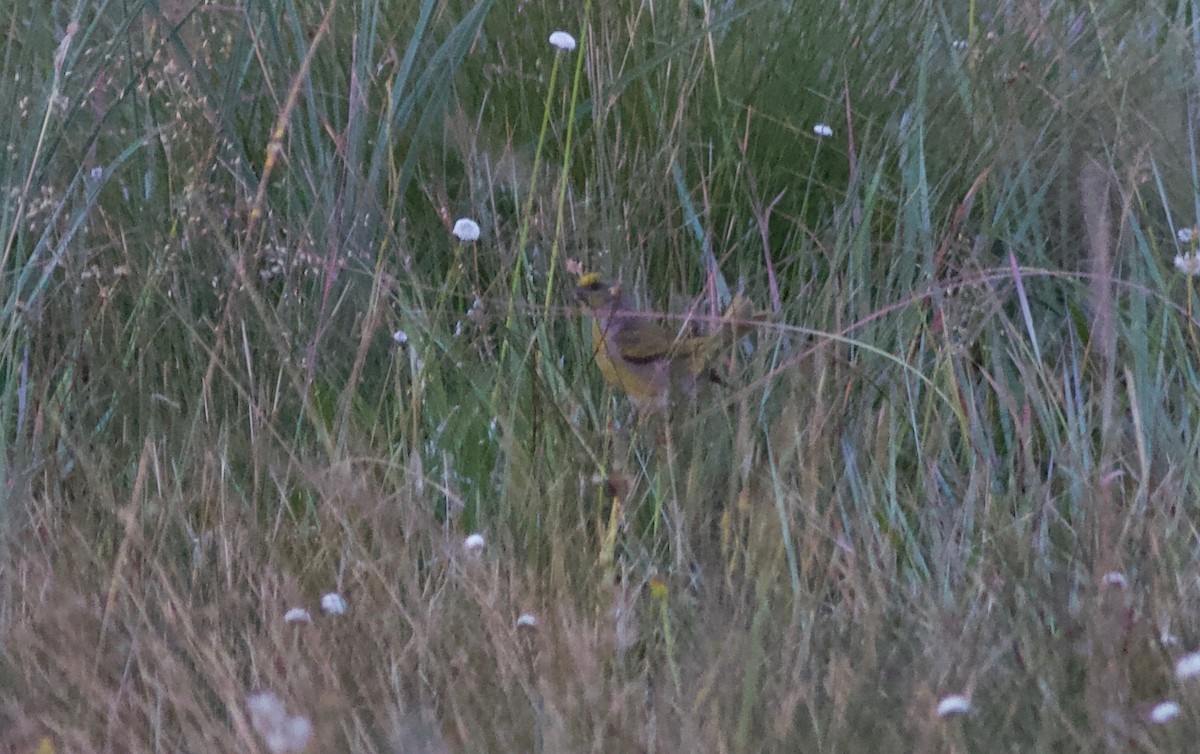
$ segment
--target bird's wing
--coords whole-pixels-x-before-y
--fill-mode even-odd
[[[648,319],[628,323],[615,331],[613,340],[617,351],[624,360],[633,363],[646,363],[670,357],[673,353],[675,338],[664,328]]]
[[[613,343],[621,357],[626,361],[632,363],[647,363],[664,359],[692,358],[707,350],[713,338],[706,336],[690,336],[678,337],[677,334],[651,321],[641,321],[634,326],[628,325],[616,331]]]

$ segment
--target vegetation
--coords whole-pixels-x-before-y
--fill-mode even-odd
[[[710,2],[648,3],[328,0],[318,3],[172,0],[62,4],[17,0],[4,12],[0,240],[0,750],[18,752],[1183,751],[1200,730],[1193,650],[1200,648],[1198,292],[1191,277],[1200,184],[1196,146],[1200,30],[1193,2]],[[580,268],[617,276],[647,310],[716,314],[740,288],[764,314],[719,360],[726,384],[667,414],[640,414],[602,382],[570,292]],[[482,230],[474,242],[451,233],[467,217]],[[573,51],[547,43],[555,29],[575,35]]]

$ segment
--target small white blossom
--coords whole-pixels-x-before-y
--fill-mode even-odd
[[[575,38],[569,33],[560,30],[552,33],[549,37],[549,43],[553,46],[560,50],[568,52],[575,51],[577,44]]]
[[[399,345],[404,345],[408,343],[409,338],[406,332],[402,329],[398,329],[392,333],[392,340]]]
[[[482,324],[486,308],[485,303],[481,297],[476,297],[467,311],[466,316],[471,322],[477,325]]]
[[[816,136],[824,138],[833,136],[833,129],[827,124],[823,123],[818,123],[813,127],[813,131]]]
[[[538,625],[538,621],[537,616],[531,613],[522,613],[516,621],[516,626],[519,628],[536,628]]]
[[[480,226],[474,220],[467,218],[461,218],[456,221],[452,230],[452,234],[459,239],[465,242],[472,242],[478,240],[480,236]]]
[[[1173,261],[1175,268],[1190,276],[1200,275],[1200,252],[1183,255],[1179,255],[1175,256]]]
[[[966,714],[971,711],[972,707],[969,699],[964,695],[949,695],[941,699],[937,706],[937,717],[942,718]]]
[[[307,610],[299,607],[289,609],[284,616],[285,622],[289,624],[305,624],[313,622],[311,616]]]
[[[479,533],[473,533],[464,539],[464,545],[465,549],[471,552],[478,552],[482,550],[486,543],[484,536]]]
[[[322,597],[320,602],[322,611],[327,614],[332,615],[342,615],[346,613],[348,606],[346,601],[343,596],[336,592],[331,592],[326,594]]]
[[[247,706],[252,727],[263,739],[268,750],[274,754],[303,751],[313,739],[313,730],[311,722],[305,716],[289,716],[282,700],[274,692],[266,691],[252,694],[247,698]]]
[[[277,727],[283,723],[287,715],[284,703],[275,693],[268,691],[252,693],[247,699],[247,706],[250,716],[252,726],[261,733],[265,729]]]
[[[283,726],[265,739],[269,749],[274,753],[281,754],[289,752],[300,752],[305,751],[313,737],[313,728],[309,719],[303,716],[291,716],[285,721]]]
[[[1177,231],[1177,240],[1183,244],[1187,244],[1191,242],[1196,235],[1196,229],[1192,227],[1182,228]]]
[[[1117,587],[1123,590],[1128,588],[1128,582],[1126,577],[1122,572],[1113,571],[1105,574],[1102,578],[1102,584],[1106,586],[1112,586]]]
[[[1179,716],[1181,712],[1181,708],[1179,704],[1169,700],[1161,702],[1153,707],[1149,715],[1150,721],[1160,725],[1165,724],[1173,720]]]
[[[1175,678],[1180,681],[1185,681],[1193,679],[1200,675],[1200,652],[1190,652],[1180,657],[1175,664]]]
[[[956,50],[964,50],[968,48],[969,44],[967,40],[963,39],[959,39],[952,42],[952,48]]]

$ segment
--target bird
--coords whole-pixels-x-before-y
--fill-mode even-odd
[[[580,276],[574,289],[574,297],[592,320],[592,346],[595,362],[607,383],[627,394],[636,407],[642,410],[666,410],[680,393],[694,399],[702,381],[724,383],[708,365],[723,340],[720,331],[704,335],[686,334],[668,329],[656,321],[652,313],[638,310],[628,295],[619,286],[610,283],[597,273],[586,273]]]

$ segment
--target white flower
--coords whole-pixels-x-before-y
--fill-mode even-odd
[[[968,48],[969,44],[967,40],[963,39],[959,39],[952,42],[952,48],[956,50],[964,50]]]
[[[393,341],[399,345],[406,345],[409,339],[407,334],[403,329],[399,329],[393,332],[392,337]]]
[[[286,707],[275,693],[268,691],[252,693],[247,699],[247,705],[253,727],[260,733],[265,729],[277,727],[283,723],[286,717]]]
[[[577,44],[575,38],[570,34],[564,31],[559,30],[552,33],[549,37],[549,43],[553,46],[560,50],[568,52],[575,51]]]
[[[822,123],[818,123],[813,127],[813,131],[816,136],[824,138],[833,136],[833,130],[828,124]]]
[[[464,548],[470,552],[478,552],[482,550],[486,543],[484,536],[479,533],[473,533],[464,539]]]
[[[482,324],[482,319],[485,312],[485,303],[480,297],[476,297],[467,311],[466,316],[473,324]]]
[[[283,754],[291,752],[301,752],[306,749],[313,736],[313,730],[311,722],[304,716],[293,716],[288,718],[282,726],[264,737],[268,749],[275,754]]]
[[[538,625],[538,620],[535,614],[529,613],[524,613],[516,620],[516,626],[519,628],[536,628]]]
[[[1180,657],[1175,664],[1175,678],[1180,681],[1185,681],[1193,679],[1200,675],[1200,652],[1190,652]]]
[[[452,234],[459,239],[466,242],[472,242],[477,240],[480,236],[480,227],[477,222],[469,218],[461,218],[456,221],[452,230]]]
[[[311,616],[307,610],[299,607],[295,607],[288,610],[285,614],[284,619],[287,624],[305,624],[313,622]]]
[[[966,696],[960,695],[948,695],[940,700],[937,707],[937,717],[942,718],[965,714],[971,711],[972,707],[970,701]]]
[[[1196,234],[1196,229],[1191,227],[1186,228],[1182,228],[1177,231],[1177,240],[1183,244],[1187,244],[1192,241]]]
[[[346,600],[337,592],[326,593],[322,598],[320,602],[322,611],[327,614],[332,615],[342,615],[346,613],[348,606]]]
[[[275,754],[303,751],[311,741],[313,734],[312,723],[305,716],[289,716],[283,702],[272,691],[252,693],[246,701],[252,727],[263,739],[268,750]]]
[[[1123,590],[1128,588],[1128,583],[1127,579],[1123,573],[1117,571],[1113,571],[1105,574],[1102,578],[1102,584],[1106,586],[1112,586],[1117,587]]]
[[[1180,715],[1181,711],[1180,704],[1169,700],[1161,702],[1153,707],[1149,715],[1150,721],[1159,725],[1168,723]]]
[[[1188,275],[1193,276],[1200,275],[1200,252],[1183,255],[1179,255],[1175,256],[1173,261],[1175,268]]]

